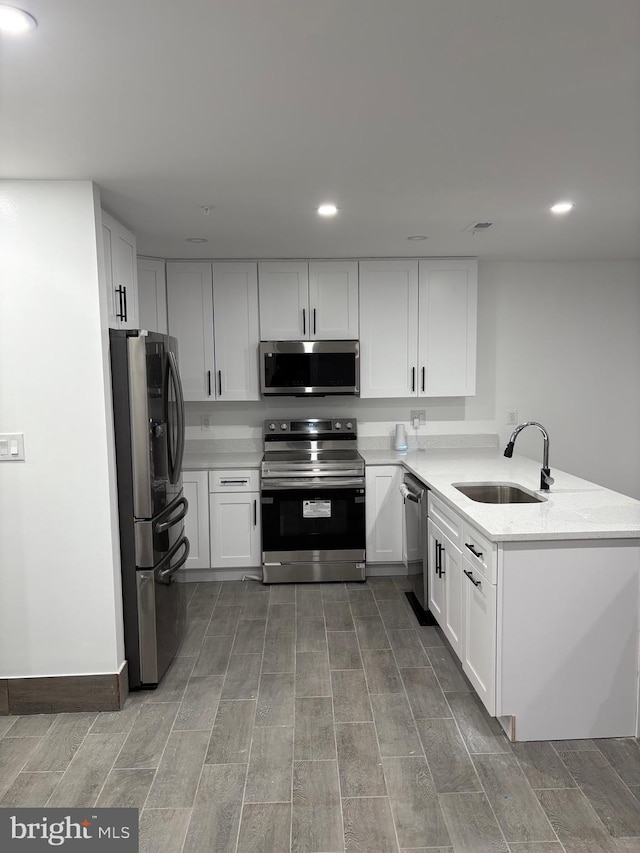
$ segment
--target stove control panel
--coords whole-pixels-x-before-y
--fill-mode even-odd
[[[357,437],[357,421],[352,419],[345,421],[334,419],[299,419],[279,422],[268,420],[264,421],[263,435],[268,436],[274,436],[288,433],[292,436],[305,437],[326,437],[338,434],[350,434]]]

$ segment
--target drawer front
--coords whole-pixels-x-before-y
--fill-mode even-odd
[[[260,478],[258,469],[236,469],[222,470],[209,470],[209,491],[213,493],[246,492],[257,492],[260,488]]]
[[[466,558],[476,570],[484,576],[488,582],[494,585],[497,583],[497,545],[491,542],[470,524],[466,523],[463,526],[463,541],[462,550]]]
[[[462,535],[463,523],[456,513],[430,491],[428,492],[428,514],[437,524],[455,546],[462,550]]]

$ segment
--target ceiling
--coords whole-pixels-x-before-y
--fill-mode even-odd
[[[0,40],[0,169],[4,177],[26,179],[93,179],[100,185],[104,207],[137,233],[139,253],[161,257],[354,257],[471,255],[495,259],[591,259],[638,258],[640,243],[640,1],[629,0],[181,0],[9,0],[34,14],[40,26],[26,38]],[[569,197],[577,207],[563,219],[549,214],[548,205]],[[315,206],[333,200],[341,210],[334,220],[319,219]],[[494,222],[488,233],[474,234],[464,230],[477,220]],[[184,242],[187,237],[207,237],[205,244]],[[427,235],[427,241],[407,241],[410,235]]]

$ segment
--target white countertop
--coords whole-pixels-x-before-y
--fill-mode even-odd
[[[229,452],[223,451],[185,452],[183,462],[183,470],[206,470],[260,468],[263,455],[263,451],[246,450],[242,451]]]
[[[495,542],[576,539],[640,538],[640,501],[561,471],[551,466],[551,473],[555,481],[549,492],[539,493],[541,463],[515,454],[512,459],[504,458],[501,449],[457,449],[410,451],[404,454],[390,450],[360,451],[368,464],[402,464],[489,538]],[[473,501],[454,488],[452,483],[497,482],[515,484],[544,495],[545,501],[539,503],[495,505]]]

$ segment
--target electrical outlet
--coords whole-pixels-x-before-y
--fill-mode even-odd
[[[203,415],[201,421],[201,427],[202,431],[212,431],[213,429],[212,423],[212,419],[210,415]]]
[[[416,419],[421,423],[426,423],[426,409],[422,409],[418,410],[410,410],[410,420],[413,425]]]
[[[518,422],[518,414],[517,410],[507,410],[506,417],[506,425],[516,425]]]

